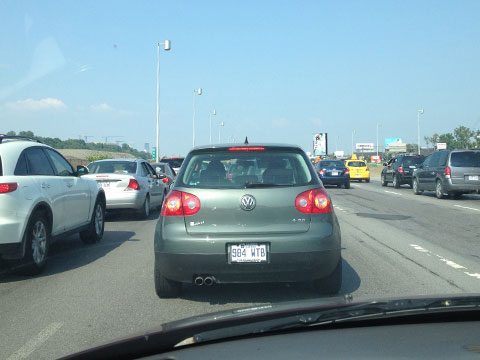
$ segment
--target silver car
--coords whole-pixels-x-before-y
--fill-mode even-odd
[[[141,218],[146,218],[149,216],[151,208],[158,208],[160,207],[167,192],[167,186],[162,182],[162,178],[166,175],[158,175],[149,163],[142,159],[109,159],[105,160],[94,161],[87,166],[89,170],[89,174],[83,176],[91,178],[97,181],[105,191],[107,210],[124,209],[131,209],[138,212]]]

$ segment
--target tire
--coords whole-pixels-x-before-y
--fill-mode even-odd
[[[344,185],[345,189],[349,189],[350,187],[350,181],[346,182]]]
[[[444,193],[443,186],[440,180],[437,180],[436,185],[436,187],[435,194],[438,199],[442,199],[444,197]]]
[[[176,297],[180,294],[181,290],[182,284],[178,282],[170,280],[162,276],[159,270],[155,264],[154,276],[155,288],[156,293],[159,298],[172,298]]]
[[[393,184],[392,182],[393,187],[398,189],[399,187],[400,189],[400,183],[397,176],[395,174],[393,178]]]
[[[146,219],[149,217],[150,213],[150,198],[148,194],[147,194],[142,207],[139,212],[139,217],[142,219]]]
[[[381,185],[384,186],[388,186],[388,182],[387,182],[384,174],[382,174],[381,177]]]
[[[15,272],[20,275],[36,275],[42,272],[46,265],[50,242],[50,231],[46,216],[42,213],[38,212],[33,215],[28,224],[25,235],[24,234],[26,243],[24,258],[15,264]]]
[[[91,220],[89,225],[89,229],[79,233],[80,239],[86,244],[91,244],[99,242],[102,238],[104,233],[105,219],[105,203],[99,199],[97,199],[93,211]]]
[[[370,183],[370,178],[369,178],[365,180],[367,182],[365,183]]]
[[[418,180],[415,178],[413,179],[412,188],[415,195],[420,195],[422,192],[419,188]]]
[[[313,287],[315,291],[321,294],[329,295],[333,295],[338,294],[341,288],[342,282],[342,257],[339,261],[333,272],[328,276],[326,278],[314,280],[313,283]]]

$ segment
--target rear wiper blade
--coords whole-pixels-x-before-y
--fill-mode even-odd
[[[295,186],[292,184],[283,184],[265,183],[252,183],[247,181],[247,182],[244,183],[245,188],[253,188],[272,187],[280,187],[291,186]]]

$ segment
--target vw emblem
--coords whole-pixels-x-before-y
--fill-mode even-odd
[[[241,208],[246,211],[250,211],[254,209],[256,205],[256,201],[254,197],[251,195],[248,194],[241,197],[240,204]]]

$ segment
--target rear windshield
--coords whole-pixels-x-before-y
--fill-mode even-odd
[[[123,174],[132,174],[136,173],[137,167],[137,163],[128,161],[103,161],[99,162],[95,162],[91,163],[87,166],[89,170],[89,173],[97,174],[100,173]]]
[[[403,162],[405,166],[412,166],[417,165],[422,163],[424,159],[424,157],[418,156],[414,157],[405,157]]]
[[[317,166],[319,168],[345,168],[345,165],[343,161],[320,161]]]
[[[259,186],[263,187],[274,186],[303,186],[315,183],[315,179],[312,175],[307,161],[301,153],[284,151],[280,152],[258,151],[247,152],[243,151],[218,151],[220,152],[194,154],[189,158],[188,163],[177,182],[178,186],[201,188],[238,188]]]
[[[361,161],[352,161],[348,163],[348,166],[353,167],[366,167],[366,166],[365,162]]]
[[[451,157],[451,166],[456,167],[480,167],[480,152],[476,151],[468,151],[464,152],[452,152]]]
[[[171,167],[176,168],[180,168],[184,160],[184,158],[177,158],[175,159],[162,159],[162,162],[169,163]]]
[[[165,174],[165,165],[163,164],[153,164],[153,166],[157,173],[161,173]]]

